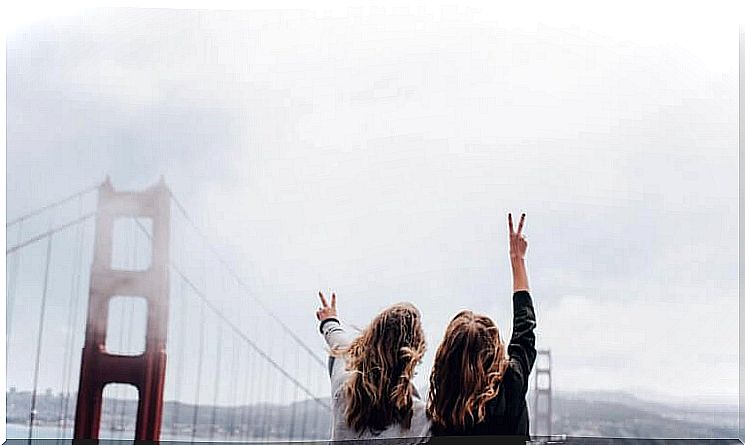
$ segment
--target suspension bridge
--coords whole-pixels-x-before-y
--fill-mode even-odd
[[[211,244],[185,208],[163,181],[140,192],[116,191],[109,179],[7,222],[6,273],[7,284],[6,359],[8,394],[7,422],[24,427],[23,437],[34,438],[259,441],[328,439],[331,420],[328,373],[324,351],[300,336],[262,300]],[[536,377],[534,409],[543,418],[534,422],[551,435],[550,370],[542,364],[541,377],[548,376],[548,386]]]

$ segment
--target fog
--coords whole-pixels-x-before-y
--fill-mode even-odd
[[[538,347],[552,350],[554,387],[562,391],[599,390],[628,391],[645,398],[735,403],[737,394],[738,268],[737,29],[707,17],[685,23],[647,18],[627,28],[589,20],[579,25],[538,15],[535,21],[472,8],[424,8],[266,11],[100,10],[28,24],[9,36],[7,46],[7,206],[9,219],[110,176],[116,188],[141,189],[163,176],[212,243],[257,294],[303,338],[324,351],[314,316],[317,290],[337,292],[341,317],[360,327],[386,305],[403,300],[414,302],[423,312],[429,348],[416,382],[425,385],[432,357],[450,316],[465,307],[491,314],[505,333],[511,328],[511,283],[507,250],[506,212],[526,212],[529,276],[538,319]],[[29,377],[9,363],[8,382],[29,388]],[[53,380],[54,369],[45,368],[41,379]]]

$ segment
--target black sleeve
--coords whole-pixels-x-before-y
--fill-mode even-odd
[[[508,348],[508,354],[510,358],[510,365],[522,384],[522,390],[523,394],[527,392],[529,381],[529,376],[536,359],[535,337],[534,330],[536,326],[536,321],[534,309],[531,297],[528,291],[518,291],[513,294],[513,333]]]

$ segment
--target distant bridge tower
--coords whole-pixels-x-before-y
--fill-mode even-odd
[[[96,218],[94,254],[91,272],[86,333],[82,355],[74,434],[74,439],[98,439],[104,386],[111,383],[130,384],[137,388],[139,397],[135,430],[135,440],[159,441],[163,401],[163,394],[166,363],[166,338],[168,325],[170,206],[170,195],[162,179],[158,184],[141,192],[115,192],[108,178],[99,188]],[[116,296],[134,296],[144,298],[147,304],[146,341],[144,353],[132,356],[111,354],[105,348],[110,299]],[[112,269],[113,226],[116,218],[149,218],[152,222],[150,267],[141,271]]]
[[[551,369],[551,357],[550,350],[538,350],[534,370],[535,375],[534,380],[531,422],[534,436],[545,436],[550,437],[552,434],[552,392]]]

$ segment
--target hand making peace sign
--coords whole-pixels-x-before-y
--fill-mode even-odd
[[[519,223],[517,232],[515,232],[511,213],[509,213],[508,216],[509,229],[510,245],[510,257],[514,259],[524,259],[527,248],[527,241],[522,232],[525,220],[525,213],[522,214]]]
[[[323,294],[319,291],[318,295],[319,295],[321,302],[322,306],[316,311],[316,316],[319,321],[322,321],[329,318],[337,318],[336,303],[336,297],[335,293],[332,293],[331,300],[331,304],[329,305],[326,300]]]

